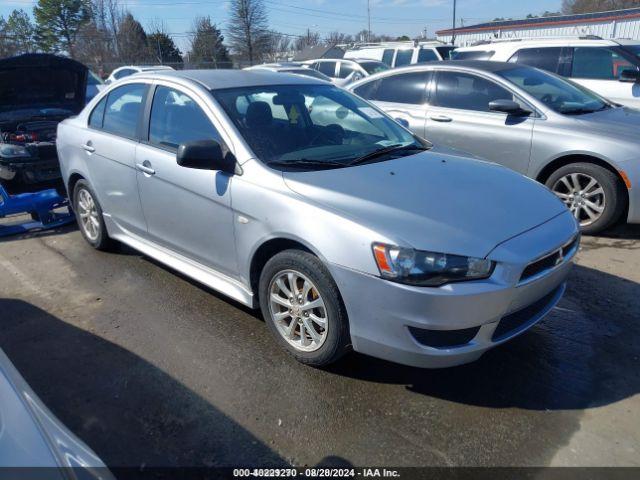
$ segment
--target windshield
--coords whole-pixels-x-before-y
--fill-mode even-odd
[[[368,74],[372,75],[376,73],[388,70],[390,67],[386,64],[381,62],[377,62],[373,61],[374,62],[363,61],[365,62],[359,62],[360,66],[366,70]]]
[[[494,72],[498,75],[511,82],[556,112],[564,114],[583,114],[611,108],[608,102],[589,90],[559,77],[534,68],[524,67],[517,67],[511,69]]]
[[[630,53],[635,56],[635,57],[640,58],[640,45],[623,45],[622,49]]]
[[[330,168],[346,166],[376,151],[396,147],[385,159],[408,153],[412,148],[423,149],[429,145],[419,139],[364,101],[350,93],[331,85],[280,85],[237,88],[212,91],[215,97],[256,155],[264,162],[278,168],[288,166],[307,169]]]

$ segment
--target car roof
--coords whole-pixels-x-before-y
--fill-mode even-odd
[[[241,70],[223,69],[218,69],[214,70],[187,70],[152,72],[147,75],[152,78],[183,79],[196,82],[210,90],[215,90],[238,87],[245,87],[290,84],[310,84],[327,85],[324,81],[310,77],[305,77],[293,74],[289,75],[273,71],[269,69]]]
[[[432,61],[417,65],[404,67],[408,69],[422,66],[427,67],[460,67],[480,70],[490,72],[497,72],[518,67],[533,68],[522,64],[517,64],[506,62],[474,60],[446,60],[444,61]]]
[[[469,51],[480,50],[484,51],[491,50],[519,48],[523,46],[542,45],[556,46],[574,45],[610,46],[618,44],[621,40],[577,37],[557,37],[553,38],[519,38],[490,41],[482,41],[475,45],[463,47],[459,47],[455,50],[464,51]]]

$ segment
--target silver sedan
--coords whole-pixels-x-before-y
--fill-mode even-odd
[[[64,179],[84,237],[94,248],[107,249],[118,240],[250,307],[260,308],[276,340],[300,361],[315,366],[332,362],[349,350],[421,367],[444,367],[468,362],[533,326],[559,302],[579,241],[578,224],[560,200],[539,184],[504,167],[456,155],[438,149],[406,130],[377,108],[346,91],[316,79],[273,72],[233,71],[185,71],[139,75],[119,82],[98,95],[81,114],[60,124],[57,143]]]
[[[620,220],[640,224],[640,169],[638,132],[640,128],[640,111],[613,104],[590,91],[563,78],[535,68],[510,63],[471,61],[455,61],[436,63],[385,72],[349,86],[350,90],[372,102],[408,126],[414,132],[438,145],[447,146],[511,168],[545,184],[560,197],[578,220],[586,233],[600,232]]]

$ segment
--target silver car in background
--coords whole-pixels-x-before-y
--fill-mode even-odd
[[[407,125],[412,131],[438,145],[447,146],[511,168],[543,183],[562,199],[580,223],[584,232],[596,234],[622,218],[631,223],[640,223],[640,111],[616,105],[590,91],[563,78],[531,67],[509,63],[474,61],[441,62],[389,71],[350,85],[349,89]],[[521,202],[521,198],[513,197],[512,202]]]
[[[302,362],[318,366],[333,362],[350,349],[405,364],[426,367],[445,367],[475,360],[490,348],[508,340],[534,325],[559,301],[579,242],[578,224],[561,202],[541,185],[504,167],[438,150],[365,101],[339,87],[311,78],[272,72],[201,70],[136,75],[113,85],[91,102],[81,114],[60,124],[58,142],[64,180],[83,236],[94,248],[107,249],[116,239],[252,308],[260,307],[268,326],[281,345]]]

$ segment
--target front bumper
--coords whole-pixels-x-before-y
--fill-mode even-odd
[[[557,303],[564,293],[566,279],[571,269],[577,246],[567,253],[562,262],[530,281],[519,281],[525,269],[533,261],[568,244],[579,234],[575,220],[566,212],[538,227],[522,234],[498,246],[488,257],[498,262],[493,275],[487,280],[449,284],[438,288],[417,287],[399,284],[336,265],[329,266],[344,300],[349,318],[352,343],[356,351],[395,362],[418,367],[437,368],[459,365],[476,360],[488,349],[505,342],[525,331],[545,316]],[[461,331],[470,336],[463,342],[437,346],[424,340],[431,335],[420,336],[420,332],[453,334],[462,339]]]

